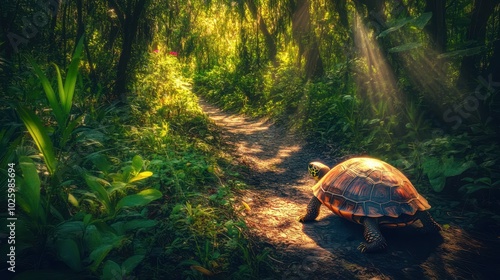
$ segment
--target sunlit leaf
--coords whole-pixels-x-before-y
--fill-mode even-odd
[[[245,209],[249,212],[251,211],[251,207],[246,203],[247,202],[241,201]]]
[[[31,59],[29,59],[30,63],[32,66],[41,83],[47,98],[50,106],[57,120],[58,124],[63,124],[65,121],[65,115],[63,109],[60,105],[58,101],[55,93],[49,81],[39,66]]]
[[[80,58],[83,47],[83,36],[82,36],[76,46],[75,51],[73,55],[72,60],[67,73],[64,85],[64,89],[66,96],[65,102],[62,105],[64,112],[68,115],[71,109],[74,92],[77,79],[78,75],[78,69],[80,61]]]
[[[145,171],[138,174],[134,177],[129,180],[128,183],[130,183],[141,180],[145,179],[153,175],[153,172],[149,171]]]
[[[70,193],[68,193],[68,202],[72,205],[76,207],[79,207],[79,203],[77,199]]]
[[[42,124],[39,118],[32,112],[26,108],[18,105],[16,109],[20,117],[34,141],[39,150],[42,154],[48,170],[52,176],[55,172],[57,164],[54,151],[53,144],[48,135],[46,128]]]
[[[205,275],[209,276],[213,276],[214,274],[213,272],[201,266],[197,265],[192,265],[191,268],[192,269],[196,270],[200,272]]]
[[[58,94],[60,103],[63,107],[62,108],[64,109],[64,105],[62,105],[66,103],[66,94],[64,88],[62,76],[59,68],[57,64],[53,63],[52,64],[56,71],[56,76],[58,88]],[[69,113],[65,113],[64,115],[65,119],[67,118],[68,114]],[[59,124],[62,125],[64,124]]]

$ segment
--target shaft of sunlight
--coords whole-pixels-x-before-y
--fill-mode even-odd
[[[362,97],[366,98],[371,102],[372,106],[382,102],[389,106],[386,108],[392,112],[399,104],[398,92],[395,78],[392,70],[381,51],[374,37],[373,32],[368,29],[361,20],[360,16],[356,12],[353,28],[354,42],[359,59],[358,72],[356,75],[356,82],[358,87],[358,91]]]

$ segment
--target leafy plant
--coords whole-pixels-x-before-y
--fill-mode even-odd
[[[133,194],[128,194],[129,190],[134,189],[133,183],[143,180],[153,175],[152,171],[141,171],[143,167],[143,160],[140,156],[135,155],[130,165],[123,167],[121,172],[108,174],[108,177],[112,178],[112,183],[102,178],[96,177],[89,174],[83,174],[87,186],[91,189],[91,193],[84,192],[84,197],[96,197],[98,203],[102,204],[105,215],[109,218],[114,217],[119,210],[128,207],[137,207],[146,205],[162,196],[161,192],[155,189],[145,189]],[[107,170],[108,166],[105,165],[100,167]]]
[[[111,260],[106,261],[104,265],[102,275],[102,279],[114,279],[118,280],[127,279],[126,277],[137,267],[144,258],[144,255],[134,255],[125,260],[121,265]]]
[[[83,38],[81,38],[75,49],[74,55],[68,70],[64,85],[63,84],[62,77],[58,66],[54,64],[57,72],[58,93],[59,101],[50,83],[40,68],[35,62],[30,61],[44,89],[47,99],[58,124],[58,129],[60,137],[59,147],[64,147],[72,132],[82,118],[77,118],[68,123],[78,73],[78,69],[83,43]],[[27,108],[19,104],[15,108],[24,124],[28,130],[38,148],[42,154],[48,170],[51,175],[55,175],[57,168],[57,159],[54,144],[49,135],[50,130],[44,126],[41,119],[33,112]]]
[[[470,168],[474,166],[473,162],[469,161],[465,162],[459,162],[455,161],[453,157],[442,157],[444,158],[429,157],[424,161],[422,165],[424,174],[428,177],[433,190],[437,192],[441,192],[444,188],[446,183],[446,179],[450,177],[456,176],[461,174]]]

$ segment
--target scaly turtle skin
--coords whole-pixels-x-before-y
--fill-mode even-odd
[[[380,160],[369,158],[352,158],[341,163],[331,169],[322,163],[316,162],[310,163],[308,168],[310,175],[318,181],[313,188],[313,197],[308,204],[306,215],[302,216],[299,221],[304,222],[314,221],[319,214],[320,207],[322,203],[337,215],[346,219],[364,225],[364,235],[366,242],[361,243],[358,248],[361,252],[373,252],[380,251],[386,248],[387,244],[380,231],[379,226],[398,227],[409,225],[419,219],[423,225],[422,232],[436,232],[441,230],[440,226],[435,222],[427,211],[431,207],[425,198],[418,193],[407,177],[394,167]]]

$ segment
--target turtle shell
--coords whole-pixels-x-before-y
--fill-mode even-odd
[[[385,217],[396,218],[407,215],[412,216],[418,211],[423,211],[427,210],[431,207],[428,203],[426,199],[419,194],[408,178],[397,169],[389,164],[379,160],[371,158],[353,158],[339,164],[334,167],[323,177],[317,183],[313,188],[314,195],[326,206],[336,214],[347,219],[358,223],[361,221],[360,217]]]

